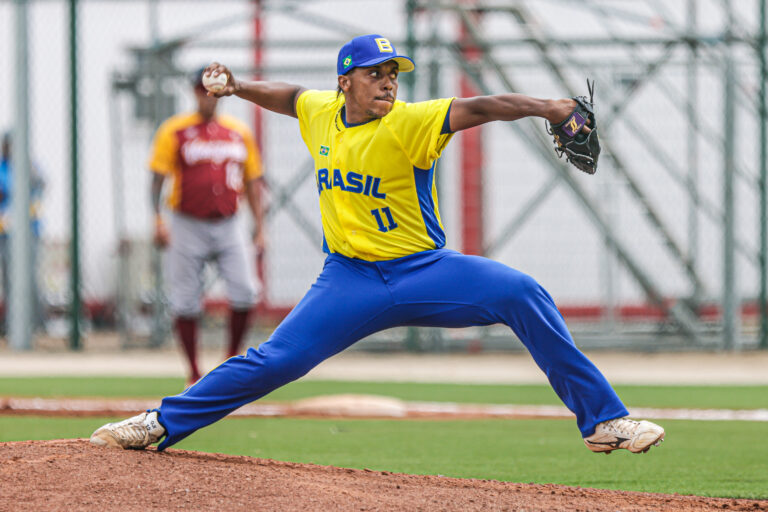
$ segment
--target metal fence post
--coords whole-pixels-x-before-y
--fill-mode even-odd
[[[69,7],[70,106],[71,110],[70,142],[71,154],[71,227],[70,256],[70,287],[71,293],[70,302],[70,349],[75,350],[81,349],[81,327],[80,323],[81,311],[80,276],[80,265],[79,250],[80,246],[79,225],[79,160],[78,141],[79,137],[78,102],[78,70],[77,35],[77,0],[69,0]]]
[[[12,224],[10,234],[11,271],[10,276],[10,300],[6,301],[8,309],[9,343],[14,350],[31,350],[32,326],[32,294],[30,272],[35,270],[31,264],[30,187],[31,164],[29,153],[29,103],[28,28],[28,8],[26,0],[17,0],[15,5],[16,21],[16,40],[15,71],[18,81],[22,86],[16,88],[15,130],[13,134],[11,156],[11,191]]]

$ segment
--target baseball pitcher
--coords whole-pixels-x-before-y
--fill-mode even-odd
[[[271,82],[247,82],[236,79],[227,67],[213,63],[205,73],[227,75],[227,84],[216,96],[235,95],[278,113],[297,118],[299,131],[314,161],[326,256],[324,269],[307,293],[266,342],[224,363],[182,394],[164,398],[159,408],[96,430],[90,440],[96,444],[138,449],[162,440],[158,449],[164,449],[236,409],[307,373],[313,367],[364,337],[381,330],[398,326],[465,327],[500,323],[509,326],[521,340],[566,406],[575,414],[582,439],[593,452],[609,452],[618,448],[641,453],[662,440],[665,430],[651,422],[628,420],[625,406],[597,368],[577,349],[552,298],[533,278],[493,260],[445,249],[445,234],[438,208],[435,181],[438,159],[455,132],[493,121],[510,121],[529,116],[542,117],[556,128],[573,116],[578,103],[572,99],[545,100],[514,93],[468,98],[444,98],[410,104],[397,100],[399,74],[415,69],[411,59],[399,53],[387,38],[374,34],[354,38],[342,47],[337,58],[338,91],[307,90],[295,85]],[[585,117],[580,114],[574,129],[585,134],[592,133]]]

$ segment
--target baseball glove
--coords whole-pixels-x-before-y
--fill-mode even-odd
[[[557,124],[547,124],[547,132],[554,137],[555,151],[559,157],[565,156],[568,162],[585,173],[592,174],[596,172],[600,147],[597,131],[597,127],[593,107],[594,80],[591,84],[587,79],[587,85],[590,96],[588,100],[586,96],[578,96],[572,98],[577,104],[573,111],[561,122]],[[583,133],[582,129],[589,120],[590,133]]]

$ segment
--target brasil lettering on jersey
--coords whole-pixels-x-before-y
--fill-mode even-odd
[[[333,169],[331,174],[327,168],[317,170],[316,177],[319,195],[325,190],[335,188],[347,192],[361,194],[380,199],[386,199],[386,194],[379,191],[381,178],[349,171],[344,178],[340,169]]]

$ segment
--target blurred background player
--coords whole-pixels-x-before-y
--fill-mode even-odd
[[[226,356],[230,357],[239,353],[248,325],[249,313],[256,300],[255,260],[249,257],[249,251],[238,229],[236,218],[239,197],[244,192],[254,221],[253,240],[257,253],[263,251],[263,212],[260,201],[261,162],[252,134],[245,124],[230,116],[216,114],[218,98],[207,96],[201,81],[203,67],[191,76],[197,107],[195,112],[178,114],[165,121],[156,131],[149,163],[152,174],[151,196],[155,217],[154,243],[161,248],[168,248],[165,263],[170,306],[180,344],[189,365],[188,384],[195,383],[201,376],[197,358],[198,322],[201,313],[204,288],[204,265],[210,261],[217,264],[219,274],[225,281],[229,306],[229,340]],[[167,202],[171,214],[168,224],[161,214],[161,195],[166,176],[173,179]]]
[[[12,169],[11,165],[12,149],[12,139],[9,131],[3,134],[0,146],[0,261],[2,284],[2,322],[0,322],[0,333],[6,333],[10,277],[10,239],[9,235],[12,223],[10,216],[12,193]],[[34,307],[33,316],[34,328],[42,328],[45,324],[45,308],[38,277],[38,266],[40,249],[41,229],[40,211],[45,183],[37,166],[33,164],[31,168],[30,185],[30,206],[32,271],[30,276]]]

